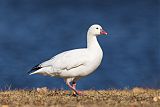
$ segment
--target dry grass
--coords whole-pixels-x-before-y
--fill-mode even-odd
[[[149,89],[135,88],[131,90],[100,90],[96,91],[94,90],[90,90],[84,91],[85,96],[78,96],[66,95],[71,92],[63,90],[49,90],[45,88],[38,88],[40,89],[26,90],[16,90],[0,91],[0,106],[3,107],[51,107],[129,107],[160,107],[160,90]]]

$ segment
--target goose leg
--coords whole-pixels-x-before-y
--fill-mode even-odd
[[[76,88],[76,82],[73,81],[72,84],[72,86],[75,90]]]
[[[76,90],[76,83],[74,81],[74,85],[72,82],[72,86],[69,81],[66,81],[67,86],[72,90],[78,95],[82,95],[82,93],[80,91]]]
[[[72,83],[72,86],[75,90],[76,88],[76,82],[74,80]],[[73,91],[73,95],[76,95],[76,93],[77,92]]]

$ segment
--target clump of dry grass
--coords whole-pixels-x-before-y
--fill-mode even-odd
[[[151,89],[135,88],[131,90],[101,90],[95,91],[97,90],[91,90],[83,91],[85,95],[83,96],[77,96],[67,95],[71,92],[70,91],[64,90],[50,90],[45,87],[43,88],[39,88],[31,90],[16,90],[0,91],[0,106],[5,107],[16,107],[20,106],[27,107],[62,107],[98,107],[96,106],[103,107],[129,107],[127,106],[134,107],[142,107],[140,106],[149,107],[153,106],[155,107],[159,107],[160,105],[160,90]]]

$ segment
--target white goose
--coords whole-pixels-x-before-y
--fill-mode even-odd
[[[64,79],[69,88],[74,91],[77,95],[82,95],[82,93],[80,91],[76,90],[76,81],[82,77],[86,76],[90,74],[100,65],[103,55],[102,49],[101,48],[97,40],[97,36],[102,35],[107,35],[107,32],[104,31],[100,25],[94,24],[89,29],[87,33],[87,48],[77,49],[66,51],[59,54],[55,56],[49,60],[42,63],[32,68],[30,72],[29,71],[30,75],[35,74],[40,74],[50,76],[60,77]],[[72,82],[72,85],[69,83]]]

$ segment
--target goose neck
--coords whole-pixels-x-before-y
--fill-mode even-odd
[[[87,36],[87,48],[92,49],[92,48],[97,49],[95,48],[100,48],[100,46],[97,40],[97,39],[96,35],[95,35],[88,33]]]

